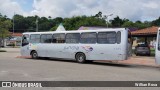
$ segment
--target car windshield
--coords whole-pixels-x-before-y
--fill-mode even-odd
[[[148,47],[148,45],[146,44],[138,44],[138,47]]]

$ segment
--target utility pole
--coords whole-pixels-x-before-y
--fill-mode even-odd
[[[108,29],[108,17],[113,15],[114,14],[110,14],[108,15],[104,15],[104,19],[106,20],[107,27]]]
[[[36,32],[38,32],[38,16],[36,19]]]
[[[15,31],[14,32],[15,27],[14,29],[15,25],[14,23],[15,19],[14,21],[15,12],[14,11],[13,20],[13,35]]]

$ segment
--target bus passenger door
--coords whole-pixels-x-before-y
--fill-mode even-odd
[[[160,64],[160,28],[157,35],[156,50],[156,64]]]
[[[30,56],[29,43],[29,35],[23,35],[22,39],[21,50],[21,55],[24,56]]]

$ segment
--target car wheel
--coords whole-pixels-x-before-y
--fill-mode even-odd
[[[77,53],[76,56],[76,61],[79,63],[84,63],[86,61],[86,57],[84,53]]]

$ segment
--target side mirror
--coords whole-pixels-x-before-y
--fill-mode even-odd
[[[28,39],[25,37],[23,37],[23,39]]]

